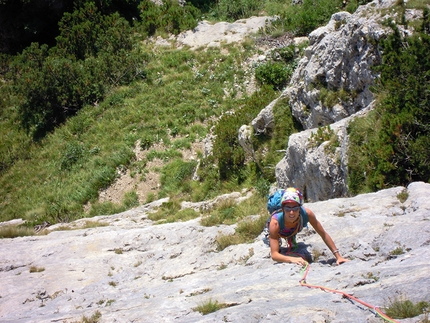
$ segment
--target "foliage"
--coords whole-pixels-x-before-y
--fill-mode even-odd
[[[200,16],[200,11],[195,7],[187,2],[183,7],[175,0],[169,0],[163,1],[161,6],[150,0],[142,0],[139,5],[141,21],[140,23],[140,27],[143,32],[150,36],[154,35],[158,31],[162,31],[165,33],[175,34],[176,35],[185,30],[189,30],[195,28],[197,25],[197,20]]]
[[[285,153],[285,151],[288,141],[290,135],[299,131],[303,130],[303,128],[299,122],[293,118],[290,105],[287,98],[280,98],[273,107],[274,124],[273,129],[266,133],[257,134],[253,139],[253,146],[256,152],[257,163],[262,176],[258,178],[256,184],[261,194],[265,196],[267,194],[270,184],[276,181],[274,168]]]
[[[34,231],[33,228],[29,228],[24,226],[17,226],[8,225],[4,226],[0,226],[0,239],[7,238],[13,238],[17,237],[30,236],[34,235]]]
[[[408,199],[409,195],[408,191],[405,189],[403,190],[401,191],[403,192],[398,193],[396,196],[400,202],[401,203],[403,203]]]
[[[168,223],[172,222],[185,221],[196,218],[201,215],[193,209],[181,209],[181,205],[180,201],[178,197],[173,197],[167,202],[162,203],[161,207],[155,212],[148,215],[148,218],[153,221],[157,221],[157,223]]]
[[[84,0],[74,2],[75,7],[62,17],[57,17],[59,29],[54,28],[57,43],[35,43],[13,57],[1,55],[0,60],[2,82],[0,86],[0,170],[1,220],[20,218],[27,220],[29,226],[46,221],[51,223],[66,222],[85,216],[117,213],[137,205],[139,201],[136,191],[127,192],[120,203],[98,201],[99,192],[113,183],[122,171],[129,170],[134,179],[144,181],[149,171],[161,172],[163,176],[161,189],[146,197],[147,201],[166,196],[200,201],[243,187],[255,186],[260,196],[264,196],[274,179],[274,168],[284,152],[289,135],[301,129],[286,99],[280,98],[273,108],[275,124],[271,132],[253,135],[252,142],[255,153],[253,162],[245,163],[246,155],[238,143],[237,131],[241,125],[250,123],[262,108],[280,95],[273,88],[282,88],[276,69],[265,77],[259,90],[248,98],[246,84],[248,77],[242,67],[249,57],[255,53],[254,43],[249,41],[242,45],[225,45],[194,51],[153,46],[150,42],[142,42],[147,34],[176,33],[195,25],[200,16],[191,6],[179,7],[173,1],[155,9],[149,1],[136,2],[131,0],[95,2]],[[428,143],[426,87],[428,66],[420,56],[428,50],[428,41],[424,34],[422,43],[395,50],[411,54],[411,76],[420,75],[416,83],[399,61],[407,58],[388,61],[386,68],[398,67],[402,73],[393,75],[411,88],[411,96],[416,96],[416,101],[410,101],[407,92],[389,82],[382,71],[380,90],[383,104],[403,101],[395,96],[384,98],[384,86],[392,93],[402,91],[404,108],[388,113],[386,118],[379,117],[384,110],[379,110],[351,126],[351,139],[360,138],[352,149],[350,181],[354,190],[372,190],[392,184],[398,164],[413,178],[427,179],[421,174],[428,174]],[[246,2],[244,16],[254,10],[281,9],[279,24],[286,30],[304,34],[314,26],[325,23],[337,8],[337,1],[305,1],[300,6],[275,0],[260,2]],[[182,149],[187,149],[191,143],[200,142],[214,128],[215,142],[213,155],[199,156],[198,181],[190,179],[197,163],[180,161]],[[296,63],[296,48],[286,47],[273,50],[270,64],[278,63],[293,70]],[[163,221],[193,218],[197,213],[180,211],[173,206],[160,215]],[[235,208],[214,212],[218,221],[237,221],[244,215]],[[238,3],[219,2],[230,16],[234,17]],[[209,10],[206,2],[194,0],[191,5]],[[425,12],[421,31],[428,32],[428,13]],[[149,169],[150,162],[157,159],[163,165],[155,169]],[[384,125],[402,131],[380,132]],[[31,138],[19,129],[20,123],[30,133]],[[145,155],[141,159],[136,158],[136,151]],[[153,146],[161,146],[164,150],[156,150]],[[156,23],[151,27],[150,18]]]
[[[383,178],[381,178],[379,173],[375,172],[377,166],[381,167],[380,163],[384,163],[384,160],[379,160],[378,157],[380,157],[382,152],[381,150],[379,156],[373,155],[375,143],[378,139],[378,130],[380,126],[375,112],[370,112],[367,117],[359,118],[355,118],[348,126],[349,141],[350,145],[348,150],[349,154],[348,163],[348,188],[353,194],[357,194],[361,192],[371,192],[377,190],[376,185],[383,185]]]
[[[206,226],[213,226],[221,224],[231,224],[236,222],[238,217],[236,209],[236,203],[232,198],[222,202],[215,210],[211,210],[210,215],[203,217],[201,221],[201,225]]]
[[[354,13],[358,7],[358,6],[367,4],[368,3],[372,1],[373,0],[354,0],[350,1],[346,1],[345,11],[347,11],[350,13]]]
[[[121,202],[122,203],[116,204],[108,201],[106,202],[97,202],[91,205],[91,209],[88,213],[89,216],[94,216],[103,214],[104,215],[108,215],[120,213],[124,211],[128,210],[139,205],[139,202],[137,194],[135,191],[131,191],[125,193]]]
[[[196,160],[188,162],[181,159],[176,159],[171,162],[167,164],[162,168],[160,182],[163,187],[162,191],[160,192],[160,196],[164,196],[169,192],[170,194],[177,195],[181,193],[189,192],[191,188],[189,183],[191,179],[197,164]]]
[[[282,90],[286,85],[290,79],[293,71],[289,66],[282,62],[268,62],[259,66],[255,70],[255,75],[257,80],[262,84],[267,84],[273,86],[275,90]]]
[[[255,71],[255,77],[260,84],[272,86],[276,90],[282,90],[287,85],[290,80],[294,70],[297,65],[297,61],[302,54],[302,50],[293,44],[288,46],[276,48],[271,50],[269,58],[265,63],[256,66]]]
[[[220,0],[213,2],[215,3],[211,8],[209,15],[212,17],[222,21],[234,21],[245,18],[257,15],[264,5],[264,1],[242,0]]]
[[[246,219],[239,222],[234,234],[232,235],[221,235],[216,238],[217,250],[221,251],[231,245],[243,244],[244,243],[249,243],[255,240],[255,239],[262,231],[267,220],[267,215],[262,215],[257,218],[251,219]]]
[[[219,301],[214,301],[211,299],[210,299],[206,302],[205,302],[192,309],[195,311],[197,311],[204,315],[206,315],[217,311],[228,306],[227,304],[218,302]]]
[[[341,10],[343,4],[341,0],[304,0],[301,4],[288,6],[280,15],[277,24],[283,27],[283,30],[292,32],[298,36],[307,36],[312,31],[326,23],[330,19],[332,14]]]
[[[232,199],[228,199],[221,202],[212,209],[206,212],[200,222],[204,226],[214,226],[222,224],[230,224],[235,223],[251,214],[257,214],[266,213],[265,206],[266,197],[254,193],[252,198],[245,200],[238,204]],[[256,230],[251,230],[244,234],[248,234],[254,238],[262,231],[262,227]],[[248,221],[245,221],[242,225],[246,226]],[[257,235],[253,234],[257,233]]]
[[[102,315],[100,311],[96,311],[91,317],[86,317],[85,314],[82,318],[81,322],[84,323],[95,323],[99,322],[102,316]]]
[[[142,59],[138,57],[138,52],[131,49],[132,39],[128,35],[132,34],[128,22],[116,14],[109,16],[102,16],[93,4],[89,4],[72,14],[66,14],[60,23],[60,35],[57,39],[58,46],[50,49],[45,45],[40,46],[35,42],[13,60],[13,71],[8,75],[14,83],[14,94],[22,97],[22,101],[18,108],[22,126],[36,139],[40,139],[59,125],[65,122],[67,118],[76,114],[84,105],[93,104],[103,99],[107,91],[114,86],[128,84],[137,78],[141,78],[145,76]]]
[[[16,128],[16,109],[6,106],[1,119],[1,133],[7,134],[0,143],[0,156],[5,165],[0,181],[0,193],[3,198],[0,208],[3,221],[19,217],[29,221],[31,226],[45,221],[52,223],[68,222],[80,217],[116,213],[125,210],[126,204],[133,206],[136,202],[135,196],[117,203],[98,201],[99,191],[107,187],[117,179],[119,172],[128,169],[135,180],[144,181],[150,169],[148,165],[152,159],[163,164],[153,171],[167,173],[160,190],[154,191],[153,199],[178,194],[182,197],[198,201],[216,196],[225,189],[219,179],[219,174],[212,156],[201,160],[199,169],[200,181],[192,181],[190,177],[182,177],[183,169],[194,170],[195,164],[175,168],[171,163],[182,156],[179,150],[187,147],[189,142],[201,142],[214,123],[206,121],[218,117],[227,107],[241,106],[246,99],[235,95],[244,89],[233,84],[243,84],[243,73],[240,69],[240,62],[246,59],[253,49],[230,46],[209,49],[203,52],[195,52],[184,49],[154,48],[150,45],[135,52],[136,59],[145,63],[148,78],[125,86],[113,87],[97,105],[86,105],[62,124],[37,142],[32,142],[24,135],[8,137],[20,131]],[[251,121],[257,110],[271,101],[269,97],[260,102],[257,98],[253,111],[246,118]],[[143,159],[137,161],[134,149],[145,149]],[[39,61],[37,56],[27,63],[35,68]],[[152,145],[162,145],[163,150],[153,149]],[[19,101],[13,96],[9,96],[10,102]],[[231,91],[227,96],[224,90]],[[184,178],[183,184],[178,178]],[[94,58],[84,60],[100,60]]]
[[[319,94],[319,98],[322,104],[326,107],[330,109],[332,109],[337,103],[342,102],[346,102],[348,99],[352,94],[348,92],[348,91],[344,89],[334,90],[330,90],[325,87],[321,87],[320,90]]]
[[[330,126],[326,126],[322,127],[318,127],[317,131],[312,133],[309,139],[309,147],[313,147],[314,148],[318,147],[323,143],[329,141],[329,143],[325,148],[325,152],[328,153],[334,153],[336,148],[339,146],[339,143],[337,135],[334,131]]]
[[[430,302],[422,301],[415,303],[403,297],[398,297],[394,299],[389,299],[389,304],[386,306],[385,313],[389,316],[396,319],[412,318],[422,314],[426,312],[430,309]]]
[[[399,185],[405,186],[412,181],[421,181],[428,182],[430,178],[430,156],[427,148],[430,143],[430,130],[428,126],[430,119],[430,84],[429,79],[430,59],[428,55],[430,48],[430,35],[421,32],[408,38],[402,38],[396,29],[382,44],[384,49],[383,62],[377,69],[382,75],[376,89],[380,94],[380,100],[376,110],[363,119],[358,119],[351,123],[348,130],[350,135],[349,188],[354,193],[373,191],[387,187]]]
[[[243,150],[239,143],[237,136],[238,130],[242,123],[241,118],[235,113],[231,114],[225,114],[220,120],[215,129],[216,138],[213,149],[214,156],[218,162],[219,175],[221,180],[225,180],[231,177],[235,174],[239,174],[240,170],[243,168],[245,160],[245,155]]]
[[[214,133],[216,137],[214,144],[213,152],[214,156],[218,163],[219,174],[221,180],[225,180],[233,176],[237,176],[239,185],[243,180],[241,172],[243,168],[245,160],[245,154],[238,140],[238,129],[244,124],[250,123],[260,110],[272,100],[273,100],[276,94],[270,87],[266,87],[254,93],[250,98],[245,101],[240,109],[233,113],[225,113],[215,127]]]

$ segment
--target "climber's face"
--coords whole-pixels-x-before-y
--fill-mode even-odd
[[[286,202],[282,207],[285,217],[286,220],[290,222],[295,222],[297,219],[299,215],[300,206],[298,203],[294,202]]]

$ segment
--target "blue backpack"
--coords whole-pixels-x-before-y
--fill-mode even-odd
[[[285,191],[284,189],[279,189],[269,196],[268,197],[267,205],[267,209],[270,214],[272,214],[276,211],[281,210],[282,208],[281,200],[283,195]]]

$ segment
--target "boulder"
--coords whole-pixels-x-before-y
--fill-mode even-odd
[[[381,54],[378,44],[381,39],[390,32],[389,28],[382,26],[383,19],[376,9],[381,5],[379,1],[375,1],[362,7],[353,14],[341,12],[332,15],[330,22],[325,26],[317,29],[309,34],[309,45],[295,70],[288,86],[282,95],[288,97],[292,110],[293,115],[300,121],[305,129],[315,128],[333,123],[354,114],[358,111],[365,108],[373,101],[374,97],[370,89],[378,75],[376,72],[372,71],[372,67],[381,63]],[[335,99],[329,100],[324,98],[329,96]],[[383,1],[384,6],[391,1]]]

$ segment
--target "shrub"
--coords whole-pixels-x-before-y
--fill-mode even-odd
[[[34,43],[14,58],[12,69],[8,76],[14,83],[14,93],[22,99],[18,108],[22,125],[35,139],[39,139],[62,123],[69,117],[75,115],[84,105],[91,104],[102,100],[106,92],[114,86],[128,84],[137,78],[142,78],[146,77],[143,67],[143,58],[138,51],[132,48],[133,40],[131,35],[134,35],[127,21],[117,13],[105,16],[101,14],[93,3],[86,4],[72,13],[66,13],[59,24],[60,34],[57,38],[57,46],[49,49],[47,45],[41,45]]]
[[[349,181],[351,192],[356,194],[361,192],[372,191],[398,185],[406,186],[413,181],[421,181],[428,182],[430,178],[430,156],[427,148],[430,143],[430,130],[427,126],[430,121],[430,113],[428,107],[430,103],[430,87],[429,76],[427,72],[430,68],[430,60],[428,54],[430,47],[430,35],[420,33],[404,39],[395,28],[393,33],[383,43],[384,52],[382,64],[375,69],[381,73],[380,81],[375,88],[379,94],[379,102],[374,112],[370,113],[367,117],[354,120],[347,129],[350,135],[349,172]]]
[[[284,155],[288,140],[290,135],[303,129],[300,123],[296,121],[292,115],[291,108],[286,98],[280,98],[273,107],[274,121],[274,126],[272,132],[256,134],[256,135],[253,139],[253,145],[255,149],[259,167],[258,171],[262,178],[256,181],[261,181],[261,185],[268,187],[265,182],[272,183],[276,181],[274,169],[276,165]],[[262,194],[267,194],[268,190]]]
[[[403,297],[398,297],[394,299],[389,299],[389,303],[386,307],[386,314],[393,318],[399,319],[410,318],[415,317],[422,314],[430,309],[430,302],[421,301],[417,303],[413,303],[412,301],[408,300]]]
[[[214,156],[217,160],[220,179],[224,180],[229,178],[235,174],[238,174],[239,170],[243,167],[245,160],[245,155],[243,150],[239,143],[237,136],[238,130],[242,123],[242,122],[236,114],[224,114],[221,118],[219,123],[215,127],[215,132],[216,138],[213,147],[213,152]]]
[[[293,69],[289,66],[282,62],[268,62],[259,66],[255,70],[255,76],[258,81],[262,84],[267,84],[272,86],[276,90],[280,90],[285,87],[290,79],[293,72]]]
[[[60,163],[60,169],[63,170],[70,170],[73,165],[75,164],[84,157],[85,151],[84,147],[80,144],[75,142],[70,142],[72,143],[68,143],[63,154],[63,157]]]
[[[342,6],[343,4],[341,0],[304,0],[302,4],[289,6],[280,16],[278,24],[283,25],[285,30],[293,32],[296,36],[306,36],[315,29],[327,23],[335,12],[341,11]]]
[[[86,2],[82,8],[79,8],[71,13],[65,13],[59,23],[59,27],[60,35],[56,38],[57,42],[57,48],[66,50],[65,52],[81,60],[91,56],[96,56],[98,52],[98,47],[95,45],[99,35],[106,29],[103,25],[103,21],[104,17],[93,2]]]
[[[211,8],[210,13],[211,16],[220,20],[232,21],[236,21],[236,20],[250,17],[254,15],[257,15],[264,5],[264,1],[242,0],[237,0],[233,1],[225,0],[220,0],[215,2],[216,4]]]
[[[274,60],[276,60],[279,58],[287,64],[292,62],[296,57],[296,51],[295,53],[296,46],[293,44],[285,47],[275,48],[271,53],[271,55]]]
[[[163,1],[162,5],[158,5],[150,0],[142,0],[139,5],[141,21],[140,26],[143,32],[151,36],[155,34],[159,30],[167,33],[171,33],[176,35],[185,30],[191,30],[197,26],[197,20],[200,16],[200,11],[191,4],[187,3],[183,6],[179,5],[178,1],[170,0]]]
[[[242,107],[234,113],[224,114],[215,127],[214,133],[216,137],[214,144],[213,153],[214,157],[217,161],[220,179],[225,180],[233,177],[237,177],[237,183],[240,184],[245,180],[243,171],[245,159],[245,153],[239,143],[237,134],[241,125],[250,123],[263,107],[269,103],[275,98],[276,94],[270,86],[263,86],[261,90],[256,92],[250,97],[246,99]]]

